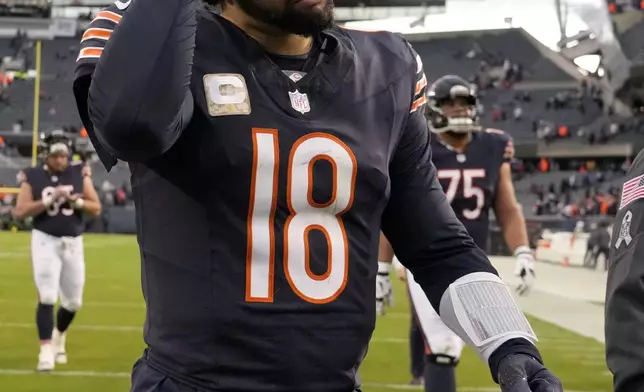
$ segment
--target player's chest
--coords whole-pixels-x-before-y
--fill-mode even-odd
[[[77,179],[69,172],[62,173],[58,175],[44,171],[37,174],[35,180],[31,180],[32,191],[34,199],[42,199],[44,195],[53,194],[55,188],[59,186],[66,187],[70,194],[81,193],[82,189],[82,179],[79,175]]]
[[[499,170],[498,165],[489,158],[467,156],[467,154],[461,154],[450,151],[442,151],[436,148],[433,158],[434,163],[437,169],[437,176],[442,187],[451,202],[466,203],[471,202],[477,205],[487,205],[493,198],[498,180]]]
[[[370,99],[358,99],[351,85],[341,91],[333,101],[318,97],[314,82],[302,88],[274,88],[256,81],[256,76],[249,69],[243,70],[231,65],[195,70],[192,85],[195,102],[194,128],[204,129],[197,138],[208,169],[221,173],[223,169],[230,175],[236,174],[239,179],[251,172],[253,176],[286,176],[287,181],[311,182],[313,177],[330,179],[316,182],[312,188],[325,188],[336,193],[343,185],[365,187],[384,192],[388,184],[387,171],[395,129],[401,129],[404,116],[404,112],[397,113],[391,97],[387,92]]]

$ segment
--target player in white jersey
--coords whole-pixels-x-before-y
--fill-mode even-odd
[[[83,213],[98,216],[101,210],[101,205],[92,181],[90,169],[82,164],[70,164],[71,142],[61,131],[55,131],[44,138],[44,163],[24,170],[19,174],[20,189],[13,215],[18,219],[33,218],[33,225],[31,243],[31,255],[34,279],[38,292],[38,305],[36,313],[36,321],[40,342],[40,349],[37,371],[49,371],[54,369],[56,363],[67,363],[65,344],[66,332],[76,313],[81,306],[85,279],[85,269],[82,233],[84,228]],[[60,306],[56,314],[56,324],[54,328],[54,308],[60,296]]]

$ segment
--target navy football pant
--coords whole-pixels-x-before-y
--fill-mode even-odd
[[[132,384],[130,392],[201,392],[199,390],[178,382],[149,366],[145,358],[141,358],[135,363],[131,380]]]
[[[132,375],[131,382],[132,384],[130,392],[206,392],[186,385],[175,380],[149,366],[145,358],[141,358],[135,363]],[[361,392],[360,388],[353,391],[354,392]]]

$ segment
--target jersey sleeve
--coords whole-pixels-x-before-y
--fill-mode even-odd
[[[476,272],[484,272],[497,273],[482,250],[477,247],[453,212],[436,177],[436,170],[431,160],[430,132],[422,109],[423,103],[415,104],[421,96],[417,94],[419,83],[423,78],[422,70],[416,62],[409,71],[409,92],[405,104],[410,112],[390,164],[389,170],[391,185],[390,197],[382,218],[382,231],[391,243],[400,262],[413,273],[415,279],[424,290],[433,306],[438,312],[441,299],[448,286],[460,277]]]
[[[122,4],[118,7],[115,3],[97,14],[81,37],[80,48],[77,60],[76,77],[88,75],[92,74],[100,57],[103,52],[107,42],[110,38],[115,28],[121,20],[126,8]]]
[[[118,3],[113,4],[97,14],[81,37],[80,48],[76,63],[75,75],[73,87],[80,118],[99,158],[108,171],[117,163],[117,159],[111,154],[99,140],[90,119],[87,105],[89,88],[91,83],[91,78],[107,43],[121,19],[129,3]]]
[[[406,44],[409,46],[415,59],[416,69],[414,78],[414,84],[412,102],[410,109],[410,113],[418,112],[422,113],[426,101],[427,79],[425,74],[421,57],[415,52],[409,43]]]
[[[644,168],[644,151],[642,151],[633,163],[623,188],[622,201],[627,197],[635,197],[632,201],[619,209],[613,226],[607,283],[605,308],[606,356],[608,367],[614,376],[614,392],[624,392],[638,390],[644,383],[644,335],[632,332],[644,330]],[[641,188],[629,188],[629,186]]]
[[[80,115],[93,143],[106,167],[114,166],[116,158],[128,161],[142,162],[163,154],[175,143],[192,116],[194,102],[189,89],[195,41],[197,0],[169,0],[161,6],[155,0],[137,0],[131,3],[116,2],[97,16],[83,36],[75,77],[74,90]],[[111,159],[101,157],[101,153],[109,155]]]

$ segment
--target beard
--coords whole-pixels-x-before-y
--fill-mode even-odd
[[[334,7],[333,0],[323,0],[322,7],[298,7],[295,0],[281,0],[276,1],[258,0],[234,0],[237,5],[247,14],[253,18],[267,25],[288,33],[304,36],[313,36],[318,34],[323,30],[330,27],[333,23],[333,11]],[[283,2],[284,5],[280,7],[274,4]]]

